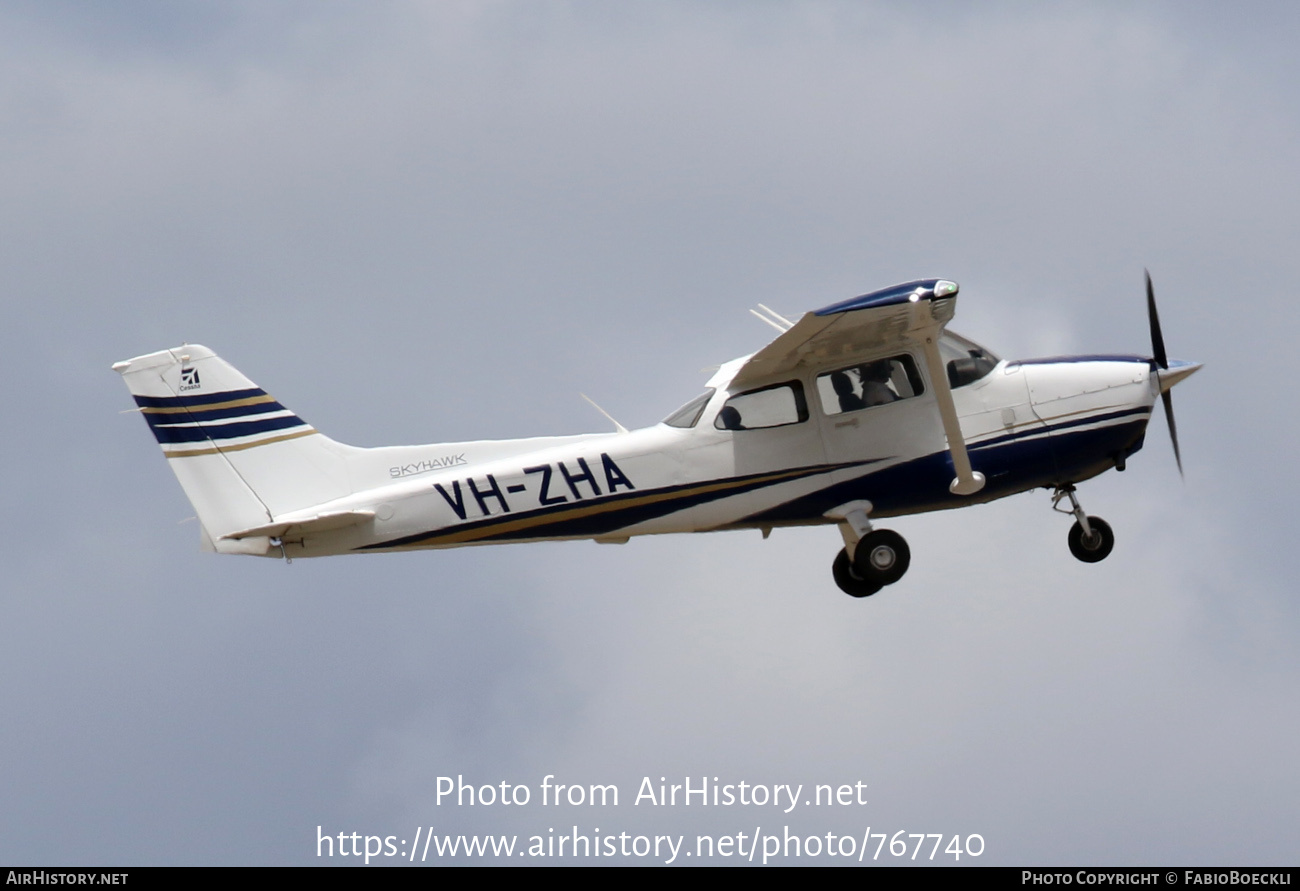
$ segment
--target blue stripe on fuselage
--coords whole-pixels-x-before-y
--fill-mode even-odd
[[[974,450],[1022,439],[1028,436],[1040,436],[1071,428],[1140,414],[1149,415],[1150,408],[1134,408],[1071,420],[1049,425],[1035,425],[1014,433],[1004,434],[969,444],[967,449]]]
[[[959,507],[991,500],[1031,489],[1086,479],[1114,465],[1115,454],[1131,454],[1141,447],[1146,418],[1089,430],[1077,430],[1049,437],[1039,427],[1011,440],[971,446],[972,466],[987,476],[986,487],[970,499],[952,495],[947,488],[954,474],[948,451],[938,452],[823,488],[727,525],[731,528],[818,522],[828,509],[862,497],[874,503],[873,516],[890,516]],[[740,485],[713,488],[718,480],[626,493],[615,497],[489,518],[360,546],[358,550],[482,543],[612,534],[637,524],[706,503],[792,481],[792,475],[770,472],[732,480]],[[790,472],[797,478],[876,463],[871,461],[804,468]],[[1070,426],[1138,413],[1119,412],[1070,422]],[[472,539],[444,540],[476,531]]]
[[[522,512],[496,515],[479,520],[361,546],[357,550],[365,550],[445,544],[472,544],[566,537],[591,537],[611,533],[630,526],[713,501],[804,478],[875,462],[863,461],[765,472],[727,479],[703,481],[625,493]]]
[[[733,525],[744,526],[805,522],[849,501],[864,499],[873,503],[872,517],[884,517],[955,508],[989,501],[1032,489],[1085,480],[1113,466],[1116,454],[1131,455],[1142,447],[1147,418],[1098,428],[1060,433],[1056,427],[1075,426],[1100,420],[1101,416],[1047,428],[1054,435],[1041,437],[1042,427],[1000,442],[976,444],[968,449],[973,469],[985,474],[986,486],[972,497],[955,496],[947,489],[955,473],[948,451],[934,453],[836,484],[747,517]],[[1137,412],[1119,412],[1119,417]]]

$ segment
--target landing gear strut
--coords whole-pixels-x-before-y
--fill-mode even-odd
[[[855,501],[841,506],[825,515],[838,521],[845,546],[836,557],[832,570],[837,585],[846,593],[854,597],[867,597],[902,578],[910,564],[910,550],[904,538],[893,530],[873,529],[868,517],[873,505],[867,501]]]
[[[1057,488],[1053,496],[1052,508],[1059,512],[1073,515],[1077,519],[1069,531],[1068,542],[1071,553],[1080,561],[1090,563],[1100,562],[1110,554],[1114,544],[1114,534],[1109,524],[1099,518],[1086,515],[1078,502],[1073,484],[1066,484]],[[1060,501],[1068,497],[1072,509],[1063,509],[1058,506]]]

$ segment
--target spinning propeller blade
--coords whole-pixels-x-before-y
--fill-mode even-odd
[[[1146,281],[1147,304],[1153,355],[1153,359],[1161,369],[1167,370],[1169,366],[1160,326],[1151,277],[1148,270],[1144,270]]]
[[[1161,394],[1177,465],[1181,476],[1183,475],[1180,452],[1174,415],[1172,405],[1171,391],[1167,390]]]
[[[1168,371],[1169,365],[1159,320],[1151,277],[1148,271],[1144,270],[1146,278],[1147,305],[1153,354],[1152,359],[1158,367],[1157,375],[1162,371]],[[1161,396],[1177,465],[1181,476],[1183,475],[1183,470],[1172,403],[1171,389],[1162,386]]]

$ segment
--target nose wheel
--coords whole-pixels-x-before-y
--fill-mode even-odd
[[[1071,528],[1068,537],[1069,550],[1078,560],[1089,563],[1099,562],[1109,555],[1114,545],[1114,535],[1108,523],[1097,517],[1087,517],[1091,533],[1085,532],[1081,522],[1076,521]]]
[[[1108,523],[1100,518],[1087,515],[1081,507],[1075,494],[1075,488],[1071,483],[1058,487],[1053,497],[1053,509],[1059,512],[1073,515],[1076,519],[1068,534],[1068,544],[1072,555],[1082,562],[1095,563],[1105,559],[1112,551],[1115,539],[1113,531]],[[1057,505],[1061,500],[1068,497],[1072,509],[1063,509]]]

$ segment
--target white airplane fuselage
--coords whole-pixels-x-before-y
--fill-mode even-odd
[[[1113,467],[1120,469],[1142,445],[1155,400],[1162,397],[1177,458],[1177,439],[1168,389],[1200,366],[1167,360],[1149,277],[1146,290],[1154,357],[1093,355],[1006,362],[947,329],[959,287],[952,281],[927,278],[872,292],[788,320],[765,308],[758,316],[781,333],[762,350],[719,367],[702,394],[653,427],[618,433],[361,449],[325,437],[208,348],[191,344],[114,364],[196,511],[204,547],[222,553],[298,557],[570,539],[620,543],[639,535],[780,527],[837,524],[844,543],[831,568],[836,584],[852,597],[866,597],[900,580],[910,563],[910,548],[897,532],[872,527],[881,518],[968,506],[1039,487],[1054,488],[1053,508],[1068,497],[1075,523],[1067,536],[1072,555],[1087,564],[1105,559],[1115,543],[1110,524],[1082,510],[1074,485]]]
[[[637,535],[835,523],[824,514],[841,503],[863,498],[874,504],[873,518],[968,506],[1032,489],[1085,480],[1121,463],[1140,447],[1160,385],[1148,359],[1133,357],[1072,357],[1000,363],[979,381],[952,390],[973,467],[985,475],[986,487],[971,497],[949,492],[954,469],[930,395],[846,414],[826,415],[813,405],[806,422],[768,429],[720,430],[713,423],[727,396],[727,364],[709,384],[716,389],[694,427],[683,429],[661,424],[628,432],[526,440],[473,442],[373,450],[372,487],[302,512],[302,520],[327,512],[374,511],[374,522],[283,539],[289,557],[577,538],[619,543]],[[293,514],[275,518],[292,523]]]

